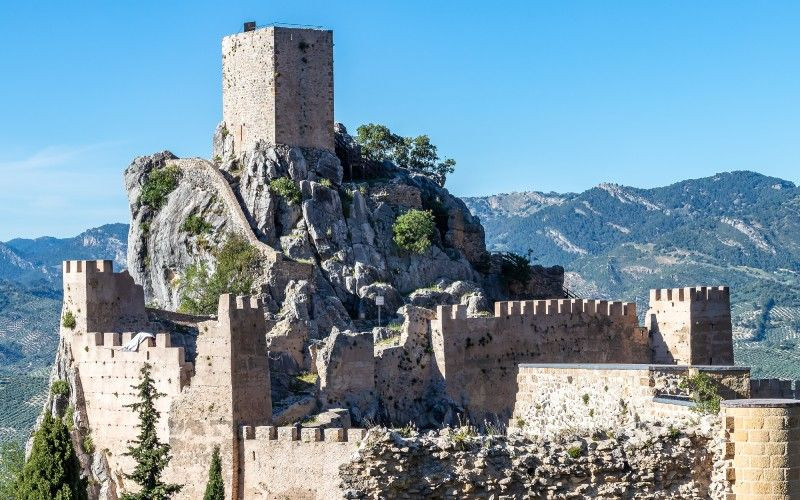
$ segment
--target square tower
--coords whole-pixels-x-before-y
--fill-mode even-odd
[[[307,148],[334,150],[333,111],[333,53],[332,30],[271,26],[226,36],[222,42],[222,62],[223,118],[227,132],[233,136],[233,153],[238,154],[253,147],[257,141]]]

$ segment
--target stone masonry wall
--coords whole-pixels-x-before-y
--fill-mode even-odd
[[[242,470],[240,490],[244,499],[263,498],[283,498],[296,500],[313,499],[326,500],[344,497],[340,489],[339,467],[350,461],[367,431],[363,429],[277,427],[271,426],[247,427],[241,429],[240,463]]]
[[[196,372],[190,387],[174,400],[169,413],[170,444],[172,448],[173,459],[165,475],[169,480],[186,485],[176,498],[189,500],[202,497],[214,447],[219,446],[227,498],[240,499],[238,488],[240,471],[238,442],[236,435],[239,425],[267,425],[271,419],[271,404],[269,370],[265,336],[266,328],[260,302],[254,298],[220,295],[217,320],[200,323],[200,334],[197,339]]]
[[[734,364],[730,307],[730,295],[728,287],[692,287],[686,288],[650,290],[650,307],[646,316],[651,333],[653,346],[653,362],[662,364],[729,365]]]
[[[156,389],[165,395],[156,401],[156,407],[163,415],[157,426],[158,436],[163,442],[169,439],[167,416],[172,402],[190,381],[193,364],[185,362],[183,347],[171,347],[169,334],[157,333],[155,341],[146,341],[140,344],[138,352],[120,351],[121,346],[132,339],[132,333],[76,333],[70,337],[72,355],[77,374],[77,393],[82,394],[86,418],[94,446],[99,450],[110,450],[106,456],[113,479],[121,486],[129,488],[136,485],[128,484],[123,476],[123,471],[130,471],[134,464],[133,459],[124,455],[130,440],[135,439],[138,433],[138,415],[126,405],[136,402],[138,398],[133,388],[140,380],[140,370],[145,363],[150,363]]]
[[[224,37],[222,43],[222,55],[223,119],[228,132],[233,135],[234,154],[238,154],[253,147],[260,140],[272,144],[282,144],[301,147],[334,150],[333,112],[333,51],[332,32],[327,30],[269,27]]]
[[[446,381],[447,393],[455,402],[465,407],[474,422],[495,416],[506,419],[510,416],[517,392],[517,372],[519,363],[547,362],[594,363],[647,363],[651,360],[647,330],[638,326],[635,304],[629,303],[571,299],[496,303],[494,317],[467,317],[466,306],[438,306],[436,319],[432,323],[432,345],[439,374]]]

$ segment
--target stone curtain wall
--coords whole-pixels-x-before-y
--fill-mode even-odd
[[[659,289],[650,291],[650,308],[646,315],[653,341],[653,362],[665,364],[728,365],[734,364],[730,310],[730,296],[728,287],[690,287],[673,289]]]
[[[432,321],[432,343],[438,372],[446,381],[447,393],[455,402],[465,407],[473,420],[478,422],[496,416],[505,421],[511,414],[517,392],[517,368],[520,363],[542,362],[601,363],[647,363],[651,359],[647,330],[638,326],[635,305],[631,303],[570,299],[516,302],[499,302],[495,304],[495,316],[490,318],[467,317],[466,306],[438,306],[436,319]]]
[[[240,463],[243,470],[240,489],[243,499],[262,498],[312,499],[328,500],[343,497],[340,488],[339,467],[350,461],[367,431],[363,429],[277,427],[271,426],[246,427],[240,430]]]
[[[773,398],[800,399],[800,380],[776,379],[772,379],[754,379],[750,381],[751,393],[751,397],[767,399]]]
[[[234,153],[238,154],[253,147],[260,140],[272,144],[281,144],[334,151],[333,112],[333,49],[332,32],[327,30],[269,27],[224,37],[222,43],[223,119],[229,134],[233,135]]]
[[[155,341],[144,341],[137,352],[120,351],[120,346],[131,340],[133,333],[90,333],[74,335],[71,339],[71,348],[76,370],[76,389],[83,401],[86,418],[94,446],[98,450],[109,450],[107,457],[112,476],[120,485],[131,487],[123,478],[123,473],[131,471],[134,465],[133,459],[122,454],[127,451],[129,440],[135,439],[138,434],[138,416],[132,409],[124,407],[139,400],[132,386],[140,382],[140,370],[145,362],[150,364],[156,389],[165,395],[156,401],[156,407],[163,415],[157,426],[159,438],[165,442],[169,439],[168,416],[171,403],[190,381],[193,366],[184,360],[183,347],[171,347],[169,334],[157,334]]]
[[[564,432],[577,432],[590,433],[599,430],[609,430],[641,421],[681,418],[694,415],[687,404],[670,404],[672,398],[687,398],[686,390],[679,387],[681,380],[699,370],[710,376],[716,383],[722,396],[728,398],[749,398],[749,369],[738,367],[699,367],[652,365],[584,365],[562,364],[528,364],[520,366],[518,381],[519,390],[513,416],[509,424],[511,428],[546,436],[558,435]]]

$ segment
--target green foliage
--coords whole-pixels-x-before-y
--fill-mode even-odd
[[[345,219],[350,217],[351,206],[353,201],[353,191],[346,189],[340,189],[339,192],[341,206],[343,215]]]
[[[94,452],[94,445],[93,440],[91,435],[87,434],[83,439],[81,445],[82,443],[82,448],[85,453],[90,454]]]
[[[24,466],[24,449],[20,443],[15,441],[12,441],[0,444],[0,498],[13,500],[15,497],[15,487]]]
[[[138,402],[126,406],[139,414],[139,432],[137,437],[124,455],[132,457],[136,461],[136,465],[132,473],[124,475],[142,488],[136,493],[126,493],[122,496],[122,500],[164,500],[183,489],[181,485],[165,483],[161,481],[161,474],[170,461],[170,444],[160,442],[157,435],[156,426],[161,414],[156,410],[154,402],[165,394],[158,393],[151,375],[151,366],[145,362],[140,372],[140,383],[132,387],[137,390]]]
[[[333,185],[331,180],[326,178],[323,178],[318,182],[322,185],[327,188],[332,188]]]
[[[312,391],[315,389],[318,378],[318,374],[310,372],[304,372],[292,377],[289,381],[289,390],[293,393],[297,394],[302,393],[307,393]]]
[[[39,500],[43,499],[70,500],[87,499],[86,482],[80,478],[80,465],[71,441],[67,428],[59,419],[53,418],[50,413],[46,412],[40,428],[36,431],[30,457],[22,469],[16,488],[16,500]]]
[[[582,400],[584,404],[584,405],[588,404],[590,398],[589,394],[583,394],[582,396]]]
[[[205,220],[200,216],[196,215],[190,215],[184,222],[181,227],[182,230],[194,235],[198,235],[211,232],[212,225]]]
[[[579,458],[582,454],[582,448],[578,446],[573,446],[567,449],[567,454],[571,457],[569,458],[575,459]]]
[[[418,427],[412,422],[410,422],[404,426],[396,431],[399,435],[405,438],[409,438],[417,434],[418,434]]]
[[[64,313],[62,320],[62,324],[65,328],[74,329],[76,326],[76,319],[73,313],[69,310]]]
[[[269,183],[269,191],[284,198],[291,204],[298,205],[302,200],[302,195],[299,188],[297,186],[292,180],[286,177],[282,177],[271,180]]]
[[[445,184],[447,175],[451,174],[454,170],[456,162],[451,159],[440,160],[437,147],[430,142],[430,138],[426,134],[415,137],[403,137],[393,133],[386,126],[382,125],[369,123],[358,127],[356,141],[360,144],[363,155],[370,160],[377,161],[389,160],[401,167],[425,174],[430,177],[441,186]]]
[[[412,209],[397,218],[393,226],[394,238],[394,242],[402,249],[420,254],[425,252],[430,247],[435,225],[433,214],[429,211],[425,211]]]
[[[464,425],[454,430],[456,431],[452,433],[451,438],[453,443],[457,449],[465,450],[468,446],[471,439],[477,437],[477,430],[473,427],[469,425]]]
[[[673,426],[674,425],[670,425],[668,429],[668,437],[672,440],[676,440],[680,437],[681,433],[681,431]]]
[[[64,396],[68,395],[70,390],[68,382],[64,380],[55,380],[51,386],[51,395],[57,396],[64,395]]]
[[[180,175],[180,171],[176,165],[170,165],[163,168],[156,169],[150,172],[143,185],[138,200],[139,204],[148,206],[155,210],[160,209],[163,205],[168,194],[176,188]]]
[[[224,484],[221,473],[221,462],[220,457],[219,448],[218,446],[214,448],[209,472],[209,476],[203,500],[225,500],[225,495]]]
[[[718,387],[712,378],[707,373],[699,372],[694,375],[685,377],[680,383],[680,387],[684,389],[688,389],[691,399],[695,404],[693,410],[700,413],[707,414],[715,414],[719,413],[721,400]]]
[[[498,254],[500,261],[500,267],[501,277],[507,285],[511,284],[526,285],[531,279],[533,275],[532,269],[530,263],[529,258],[512,252],[502,252]]]
[[[259,255],[257,249],[244,239],[238,236],[231,236],[221,248],[215,252],[216,264],[214,272],[210,275],[205,264],[201,263],[189,265],[180,281],[181,285],[181,297],[179,311],[194,314],[212,314],[216,312],[220,295],[227,293],[238,295],[245,295],[251,293],[253,281],[259,267]]]
[[[69,405],[65,411],[64,415],[62,419],[68,430],[68,431],[72,432],[74,425],[74,412],[75,410],[73,405]]]

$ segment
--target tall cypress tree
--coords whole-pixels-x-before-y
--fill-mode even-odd
[[[155,408],[154,401],[165,394],[157,392],[154,382],[151,376],[151,366],[145,362],[140,372],[141,376],[140,383],[132,387],[138,391],[139,402],[125,406],[131,408],[139,414],[140,427],[138,437],[128,449],[126,455],[134,458],[137,464],[132,473],[125,476],[141,486],[141,490],[137,493],[126,493],[122,496],[122,500],[165,500],[181,490],[182,486],[175,484],[166,484],[161,481],[161,474],[170,461],[170,444],[160,442],[157,436],[156,427],[160,414]]]
[[[221,473],[221,463],[219,451],[219,447],[218,446],[214,448],[209,473],[209,477],[203,500],[225,500],[225,495],[224,484]]]
[[[87,499],[86,481],[80,477],[80,464],[71,442],[69,431],[60,419],[51,417],[50,412],[46,412],[40,428],[36,431],[30,457],[24,466],[16,487],[16,500],[39,500],[44,499],[67,500],[83,500]]]

